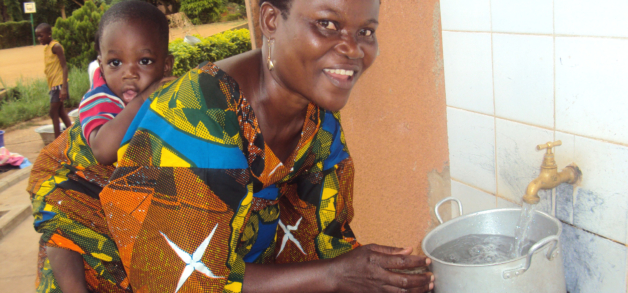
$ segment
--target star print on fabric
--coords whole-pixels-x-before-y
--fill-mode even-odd
[[[199,246],[193,254],[190,254],[180,248],[167,237],[164,233],[160,232],[160,233],[166,240],[171,247],[176,253],[186,264],[178,283],[175,293],[179,290],[193,272],[197,271],[205,275],[210,278],[223,278],[225,277],[215,276],[207,266],[201,261],[202,257],[210,242],[217,228],[218,223],[213,229],[209,235]]]
[[[302,217],[301,217],[294,226],[288,225],[287,226],[287,227],[283,224],[281,220],[279,220],[279,225],[282,229],[284,232],[284,236],[282,242],[281,248],[277,256],[283,251],[288,240],[291,240],[299,249],[305,256],[306,254],[302,248],[299,241],[292,235],[291,231],[296,231],[298,228],[302,219]]]

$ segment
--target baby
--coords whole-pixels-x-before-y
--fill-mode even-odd
[[[41,233],[38,273],[37,292],[130,292],[129,280],[123,267],[115,241],[109,234],[99,198],[100,191],[107,183],[114,169],[112,165],[116,160],[116,153],[128,127],[146,98],[166,80],[173,66],[173,57],[168,54],[168,23],[164,14],[151,4],[140,1],[124,1],[112,6],[102,17],[97,36],[99,69],[96,74],[94,87],[84,97],[80,105],[80,123],[75,123],[57,139],[42,150],[32,170],[28,188],[31,197],[36,230]]]
[[[98,50],[98,56],[99,68],[95,73],[93,89],[85,95],[79,107],[79,116],[86,141],[91,148],[97,160],[102,164],[113,164],[116,160],[116,154],[121,142],[130,123],[148,95],[154,91],[163,77],[168,76],[172,69],[173,63],[173,57],[168,54],[168,30],[167,23],[161,25],[166,27],[160,30],[156,20],[147,19],[146,14],[138,12],[149,7],[141,2],[133,1],[129,3],[119,3],[119,7],[124,7],[128,10],[116,10],[107,18],[103,16],[99,28],[96,43]],[[128,18],[124,16],[138,13],[138,17]],[[147,93],[140,99],[135,99],[142,93]],[[146,90],[153,84],[152,90]],[[154,31],[157,26],[158,32]]]

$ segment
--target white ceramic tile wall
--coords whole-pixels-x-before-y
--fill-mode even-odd
[[[463,206],[463,214],[467,215],[476,212],[489,209],[493,209],[497,207],[495,195],[482,191],[460,182],[451,180],[451,196],[460,200]],[[452,216],[455,217],[459,215],[459,211],[455,203],[452,206]]]
[[[493,34],[494,91],[495,95],[495,114],[500,117],[550,128],[554,127],[554,86],[553,82],[554,68],[553,38],[549,36],[519,35],[504,34]],[[517,1],[522,3],[526,1]]]
[[[577,163],[584,175],[581,183],[578,188],[573,200],[573,224],[592,232],[626,244],[626,235],[628,216],[628,180],[624,180],[628,175],[628,147],[608,143],[578,136],[574,136],[573,147],[574,151],[573,161]]]
[[[627,292],[628,190],[628,85],[628,0],[532,0],[528,1],[506,0],[442,0],[441,4],[451,169],[453,194],[460,197],[473,210],[493,206],[495,200],[498,208],[516,206],[527,184],[538,174],[543,154],[533,149],[536,145],[552,140],[561,140],[564,144],[554,150],[559,170],[574,161],[584,173],[582,183],[575,186],[563,184],[554,190],[538,193],[542,199],[538,209],[553,214],[565,223],[561,240],[564,253],[566,278],[570,292]]]
[[[445,78],[451,82],[445,82],[447,101],[448,105],[464,109],[492,115],[494,113],[491,50],[491,34],[485,33],[443,32]]]
[[[561,131],[628,144],[628,116],[624,110],[628,109],[628,39],[587,38],[575,37],[556,37],[556,128]]]
[[[619,244],[571,226],[567,224],[563,224],[563,232],[560,239],[568,291],[572,293],[580,292],[585,293],[608,292],[626,292],[626,259],[627,257],[626,246]]]
[[[490,14],[490,0],[440,0],[442,26],[443,30],[460,30],[483,31],[490,31],[491,27]]]
[[[600,0],[596,1],[584,0],[554,0],[555,18],[555,34],[561,34],[587,36],[628,37],[628,16],[628,2],[624,0]]]
[[[494,32],[536,33],[545,34],[551,34],[553,31],[553,17],[552,12],[553,0],[528,0],[524,1],[518,0],[491,0],[492,28]]]
[[[450,162],[451,166],[450,171],[451,176],[462,182],[471,184],[478,187],[483,190],[494,193],[496,189],[495,174],[495,153],[494,151],[495,139],[494,117],[453,108],[448,108],[447,112],[448,118],[448,127]]]
[[[525,193],[528,183],[538,176],[540,168],[544,155],[544,151],[537,151],[535,146],[553,140],[553,132],[549,130],[501,119],[497,119],[496,124],[496,138],[498,194],[501,196],[519,204],[522,204],[522,197]]]

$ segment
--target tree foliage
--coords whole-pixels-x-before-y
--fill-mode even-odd
[[[17,0],[0,0],[0,22],[16,21],[21,21],[23,18],[22,14],[22,10],[20,7],[20,2]]]
[[[58,17],[62,16],[61,10],[66,10],[68,13],[76,9],[80,8],[77,2],[70,0],[18,0],[20,3],[20,11],[23,11],[23,2],[35,2],[37,12],[33,15],[35,27],[39,24],[44,22],[53,25]],[[30,19],[30,16],[26,14],[22,14],[24,20]]]
[[[181,0],[180,11],[185,13],[192,22],[196,25],[214,22],[220,19],[221,14],[226,10],[223,0]]]
[[[99,8],[92,1],[86,1],[82,8],[73,11],[71,16],[66,19],[58,18],[53,28],[53,38],[59,41],[65,49],[65,56],[69,64],[81,68],[86,68],[89,63],[97,58],[97,53],[94,47],[94,40],[98,27],[99,22],[103,14],[109,7],[105,4],[101,4]]]
[[[184,42],[183,39],[176,39],[169,44],[169,50],[175,58],[175,63],[173,69],[173,76],[180,76],[204,61],[214,62],[235,55],[251,50],[251,46],[250,35],[248,29],[242,29],[238,30],[231,30],[205,38],[201,38],[201,42],[195,45],[191,45]]]

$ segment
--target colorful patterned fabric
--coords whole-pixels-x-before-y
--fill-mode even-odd
[[[86,140],[86,144],[90,145],[89,138],[92,131],[98,127],[112,120],[124,109],[125,105],[124,101],[115,95],[106,84],[98,82],[97,77],[100,76],[98,69],[94,81],[94,85],[101,84],[85,94],[79,106],[79,115],[81,126],[83,130],[83,136]]]
[[[205,64],[191,71],[152,95],[139,111],[126,136],[118,153],[118,166],[101,195],[101,200],[111,232],[120,250],[120,256],[135,292],[241,292],[246,263],[287,263],[332,258],[359,246],[348,224],[353,218],[352,196],[353,164],[346,147],[338,113],[328,112],[310,103],[298,147],[283,164],[265,144],[255,114],[234,80],[212,64]]]
[[[61,66],[60,61],[58,56],[52,52],[53,47],[57,44],[63,49],[62,45],[56,40],[52,40],[49,44],[44,46],[44,72],[46,76],[48,84],[49,89],[51,89],[55,86],[63,84],[63,69]]]
[[[54,141],[42,150],[33,167],[27,189],[31,196],[35,229],[41,233],[38,271],[37,292],[61,292],[52,272],[45,248],[56,247],[75,251],[83,255],[86,280],[90,290],[94,292],[130,292],[127,278],[121,262],[117,248],[106,226],[105,216],[100,203],[99,194],[114,170],[113,166],[105,166],[97,163],[90,148],[86,145],[80,125],[77,120],[69,129],[65,131]]]

